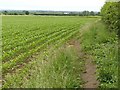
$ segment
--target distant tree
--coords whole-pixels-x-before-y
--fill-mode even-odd
[[[75,13],[71,12],[70,11],[69,15],[73,15]]]
[[[4,11],[3,14],[6,15],[8,14],[8,11]]]
[[[96,14],[92,11],[91,10],[90,15],[94,16]]]
[[[82,14],[84,16],[89,16],[89,11],[83,11]]]
[[[28,15],[29,15],[29,11],[25,11],[25,14]]]
[[[29,15],[29,11],[24,11],[22,12],[26,15]]]
[[[99,12],[96,14],[100,16],[100,12]]]
[[[15,12],[14,15],[18,15],[19,14]]]

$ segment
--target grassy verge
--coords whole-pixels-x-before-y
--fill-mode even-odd
[[[96,72],[98,79],[100,82],[100,87],[103,88],[117,88],[118,84],[118,40],[117,35],[113,32],[109,32],[106,28],[104,24],[103,25],[101,21],[98,22],[94,24],[94,25],[90,27],[88,31],[84,31],[82,35],[82,46],[85,51],[86,52],[90,55],[92,56],[93,60],[97,65],[97,72]]]
[[[26,88],[78,88],[82,87],[81,73],[83,69],[83,62],[80,57],[74,46],[68,46],[67,45],[57,49],[53,48],[44,50],[42,53],[34,58],[34,63],[26,65],[26,69],[25,67],[21,72],[19,71],[15,73],[11,74],[9,74],[4,78],[6,78],[6,82],[3,87],[4,88],[21,88],[19,87]],[[25,76],[22,76],[25,72],[26,74]],[[27,68],[29,72],[27,72],[26,72]],[[28,76],[27,73],[29,73],[29,75]]]

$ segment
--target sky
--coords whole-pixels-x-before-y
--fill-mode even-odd
[[[61,11],[82,11],[86,10],[91,11],[100,11],[101,8],[104,4],[105,0],[0,0],[0,10],[7,10],[5,9],[10,10],[46,10]]]

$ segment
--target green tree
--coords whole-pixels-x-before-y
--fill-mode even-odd
[[[3,14],[6,15],[8,14],[8,11],[3,11]]]
[[[29,11],[25,11],[25,14],[28,15],[29,15]]]
[[[24,11],[22,12],[26,15],[29,15],[29,11]]]
[[[82,14],[84,16],[89,16],[89,11],[83,11]]]
[[[106,24],[108,27],[110,31],[114,31],[119,33],[117,34],[120,35],[120,1],[118,2],[106,2],[102,8],[101,11],[102,19]]]
[[[92,11],[91,10],[90,15],[94,16],[96,14]]]

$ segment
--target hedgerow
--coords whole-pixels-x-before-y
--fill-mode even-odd
[[[106,2],[102,8],[101,11],[102,19],[106,24],[107,25],[109,30],[112,31],[113,31],[117,32],[120,37],[120,1],[118,2]]]

